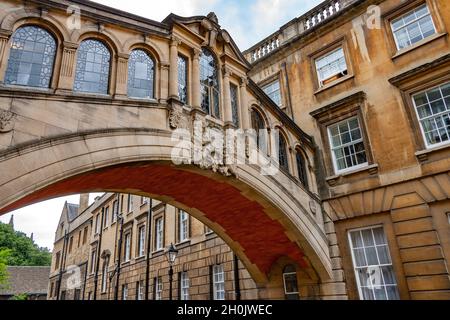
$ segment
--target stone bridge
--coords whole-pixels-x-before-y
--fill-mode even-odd
[[[268,282],[273,265],[282,258],[294,262],[318,283],[331,279],[331,265],[328,243],[324,230],[322,206],[317,194],[315,143],[247,77],[250,66],[226,31],[221,29],[216,16],[182,18],[172,14],[160,23],[84,1],[70,1],[72,7],[67,7],[68,1],[47,1],[27,1],[26,7],[16,7],[16,1],[2,1],[0,12],[0,214],[40,201],[70,194],[102,191],[129,193],[153,197],[183,209],[207,225],[226,241],[244,263],[257,283],[262,286]],[[45,50],[39,51],[38,45],[27,47],[34,42],[45,46]],[[28,62],[24,54],[34,53]]]

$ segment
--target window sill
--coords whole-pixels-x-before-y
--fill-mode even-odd
[[[182,241],[175,244],[177,249],[182,249],[187,247],[190,246],[191,242],[191,240],[189,239]]]
[[[28,93],[34,93],[32,92],[39,93],[46,93],[51,94],[55,92],[55,90],[51,88],[44,88],[27,86],[17,85],[11,85],[3,84],[3,82],[0,86],[3,89],[10,91],[20,91]]]
[[[438,33],[421,40],[413,45],[406,48],[404,48],[396,52],[396,53],[393,57],[392,55],[392,60],[394,60],[397,58],[417,49],[433,41],[446,36],[448,34],[446,33]]]
[[[131,261],[132,260],[127,260],[129,261],[125,261],[121,263],[121,266],[125,266],[130,265]]]
[[[360,173],[368,172],[369,175],[374,175],[378,173],[378,168],[379,168],[378,164],[371,164],[373,165],[369,165],[349,171],[341,173],[337,175],[331,176],[326,178],[327,183],[332,187],[338,184],[340,180],[349,176]]]
[[[135,258],[135,262],[139,262],[145,260],[146,256],[144,255],[140,256]]]
[[[354,78],[354,74],[349,74],[326,85],[321,87],[313,93],[315,94],[313,95],[317,95],[325,91],[338,85]]]
[[[415,155],[418,159],[420,163],[422,163],[428,161],[429,155],[430,155],[437,152],[450,148],[450,143],[448,143],[446,144],[430,148],[416,152]]]
[[[164,255],[164,249],[159,249],[159,250],[152,252],[152,257],[156,257]]]

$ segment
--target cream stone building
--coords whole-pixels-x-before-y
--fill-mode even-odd
[[[225,298],[234,299],[240,283],[242,298],[280,299],[296,297],[302,299],[450,299],[448,263],[450,252],[450,163],[449,2],[444,0],[328,0],[284,25],[251,48],[241,52],[213,12],[206,16],[182,17],[171,14],[160,23],[84,0],[17,1],[8,0],[1,2],[0,33],[0,214],[45,199],[73,193],[103,192],[152,198],[170,220],[163,246],[176,242],[179,210],[188,213],[199,230],[192,230],[192,245],[182,249],[186,262],[177,266],[177,272],[202,273],[191,295],[202,300],[214,291],[214,278],[208,281],[207,270],[225,269]],[[134,290],[143,279],[148,298],[155,282],[167,288],[165,257],[151,252],[144,256],[152,267],[149,277],[134,263],[138,226],[146,220],[145,209],[138,209],[136,198],[126,231],[130,231],[130,263],[123,263],[113,227],[97,230],[96,219],[113,208],[109,199],[100,199],[92,208],[79,212],[67,204],[63,228],[57,232],[52,280],[59,299],[72,278],[63,281],[69,265],[78,265],[86,278],[84,289],[71,295],[101,299],[100,276],[103,267],[125,270],[111,293],[114,299]],[[219,236],[212,242],[201,230],[201,221]],[[195,256],[207,244],[212,248],[201,258]],[[67,252],[80,239],[82,244],[75,254]],[[239,270],[234,267],[233,253],[239,258]],[[93,280],[89,262],[95,260]],[[233,276],[236,269],[242,276]]]

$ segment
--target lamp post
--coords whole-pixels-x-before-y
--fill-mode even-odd
[[[166,255],[169,265],[169,300],[172,300],[172,291],[173,271],[173,265],[177,257],[178,251],[172,242],[171,244],[167,251],[166,250]]]

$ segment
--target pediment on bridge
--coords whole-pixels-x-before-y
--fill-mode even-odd
[[[227,30],[221,28],[217,16],[213,11],[206,16],[181,17],[175,14],[171,14],[162,21],[163,24],[167,24],[174,33],[183,34],[191,38],[196,45],[205,46],[212,48],[221,48],[220,58],[227,59],[232,62],[239,64],[247,69],[251,67]]]

